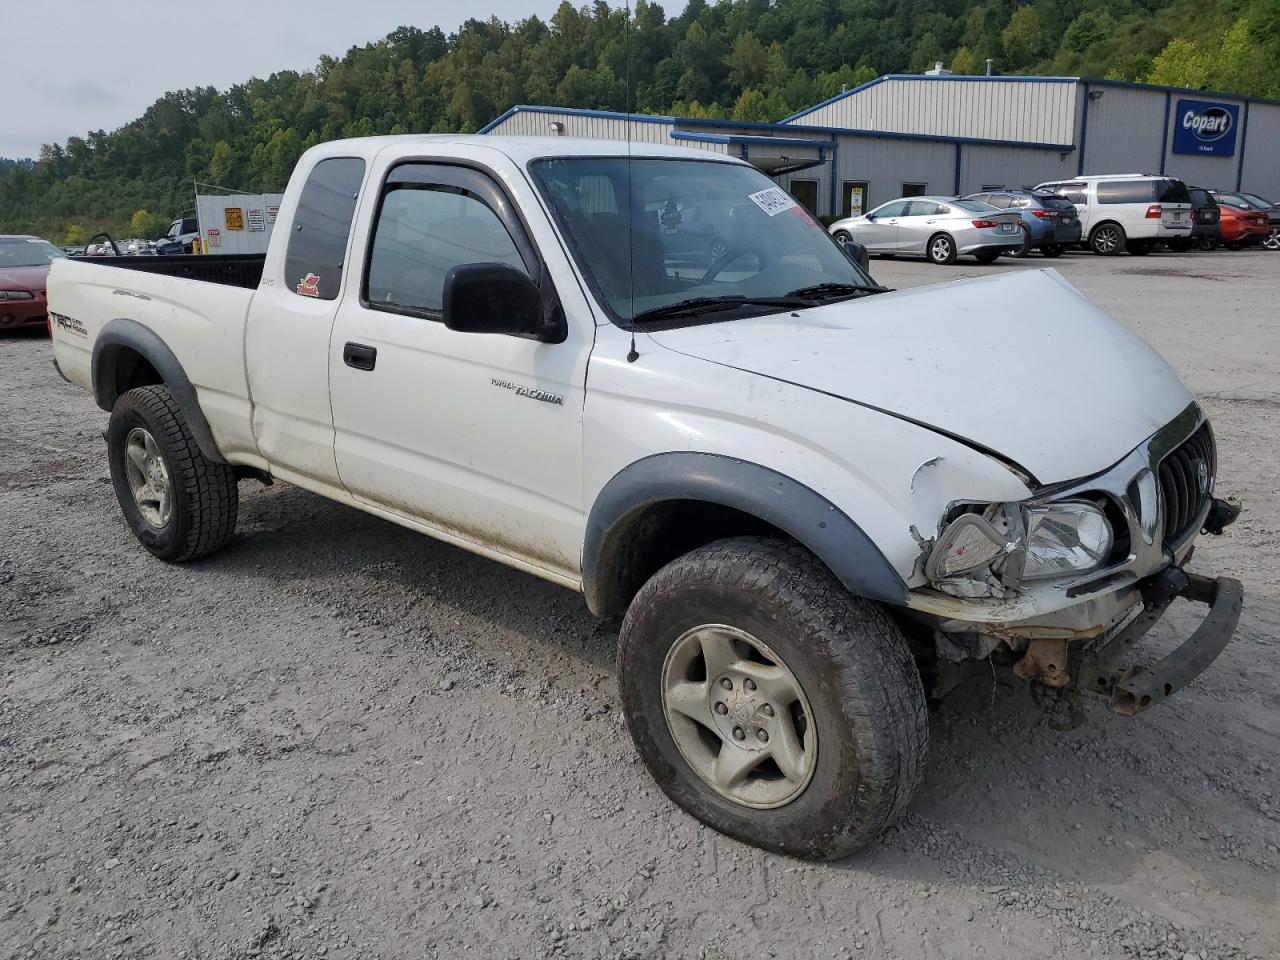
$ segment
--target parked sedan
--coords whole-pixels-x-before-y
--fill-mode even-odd
[[[972,255],[981,263],[992,263],[1003,252],[1018,249],[1022,244],[1021,215],[1011,211],[1002,211],[989,204],[967,199],[921,196],[894,200],[879,206],[864,215],[837,220],[828,229],[838,242],[855,241],[864,245],[869,253],[881,255],[923,255],[936,264],[951,264],[960,256]]]
[[[1271,224],[1267,213],[1258,209],[1238,195],[1230,194],[1217,195],[1220,214],[1220,232],[1223,244],[1229,249],[1238,250],[1245,246],[1260,245],[1270,238]]]
[[[1280,204],[1271,201],[1254,194],[1237,191],[1233,192],[1219,191],[1211,191],[1218,202],[1224,202],[1224,198],[1230,198],[1230,202],[1236,206],[1246,205],[1255,210],[1261,211],[1267,214],[1270,228],[1269,235],[1263,242],[1264,246],[1272,250],[1280,250]]]
[[[0,235],[0,329],[6,329],[47,324],[46,284],[51,262],[67,256],[62,250],[46,240],[37,237],[21,235]]]
[[[990,204],[997,208],[1017,211],[1021,216],[1022,245],[1011,255],[1024,257],[1036,248],[1046,257],[1060,257],[1067,246],[1079,243],[1083,234],[1075,205],[1067,197],[1031,189],[1004,189],[987,191],[970,195],[967,199]]]

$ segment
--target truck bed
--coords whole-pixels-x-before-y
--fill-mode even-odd
[[[265,254],[246,254],[242,255],[191,255],[92,257],[76,258],[79,262],[102,265],[211,283],[254,289],[258,287],[264,268]]]

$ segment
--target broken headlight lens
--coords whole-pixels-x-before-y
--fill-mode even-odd
[[[1005,588],[1016,587],[1020,582],[1081,573],[1097,568],[1106,561],[1113,543],[1113,532],[1102,510],[1090,503],[1074,502],[1029,506],[1014,503],[988,506],[982,513],[963,513],[946,525],[925,563],[925,574],[941,591],[964,597],[1003,596]]]
[[[1023,509],[1025,529],[1020,580],[1038,579],[1091,570],[1105,562],[1113,542],[1112,530],[1102,510],[1089,503],[1070,502]]]

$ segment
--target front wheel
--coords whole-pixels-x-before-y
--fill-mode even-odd
[[[678,558],[659,571],[637,594],[624,620],[619,641],[618,673],[625,715],[639,754],[660,787],[686,812],[726,835],[780,853],[819,860],[848,855],[872,840],[901,814],[923,774],[928,734],[926,703],[920,676],[901,632],[878,605],[851,596],[822,563],[798,546],[765,539],[741,538],[716,542]]]
[[[1016,258],[1025,258],[1029,256],[1033,248],[1032,238],[1029,227],[1024,223],[1020,225],[1021,235],[1021,241],[1019,246],[1011,250],[1009,255]]]
[[[196,444],[183,415],[167,386],[157,385],[133,389],[120,396],[113,407],[107,433],[109,463],[114,489],[126,522],[139,541],[154,555],[169,562],[183,562],[200,558],[221,548],[233,535],[238,509],[238,484],[231,466],[207,459]]]
[[[1196,244],[1199,250],[1204,251],[1212,251],[1217,249],[1220,243],[1219,239],[1215,236],[1203,236],[1197,239]]]
[[[1263,241],[1263,245],[1266,249],[1273,250],[1280,250],[1280,228],[1276,228],[1271,230],[1267,238]]]
[[[954,263],[957,258],[957,253],[954,240],[947,234],[939,233],[930,238],[926,249],[928,258],[933,264],[945,265]]]

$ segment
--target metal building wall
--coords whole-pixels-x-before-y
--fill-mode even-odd
[[[1245,142],[1243,164],[1239,172],[1240,189],[1258,194],[1274,201],[1280,201],[1280,104],[1266,104],[1254,102],[1249,105],[1247,124],[1241,134]],[[1225,186],[1234,187],[1234,182]]]
[[[915,140],[906,140],[839,134],[837,189],[842,194],[844,181],[863,181],[867,182],[866,209],[901,196],[903,182],[926,183],[926,193],[948,195],[954,191],[955,163],[955,145],[950,143]],[[821,195],[820,200],[826,213],[827,195]]]
[[[1072,144],[1079,84],[1072,80],[999,80],[921,77],[909,79],[889,77],[811,111],[795,115],[788,123],[984,139],[1060,144]]]
[[[1078,161],[1076,151],[1064,153],[1035,149],[998,146],[963,144],[961,148],[961,194],[974,193],[986,187],[1004,186],[1008,187],[1031,186],[1044,182],[1069,178],[1076,175]]]
[[[1164,133],[1166,97],[1164,91],[1107,86],[1097,86],[1091,92],[1101,95],[1088,100],[1083,170],[1077,171],[1085,176],[1124,173],[1159,173]]]
[[[550,124],[555,121],[564,125],[563,136],[626,140],[629,132],[631,141],[643,143],[672,144],[671,133],[673,126],[669,121],[644,121],[568,113],[549,113],[529,111],[518,111],[488,132],[492,135],[540,136],[553,134]],[[714,152],[724,152],[724,145],[710,144],[685,144],[710,149]]]

